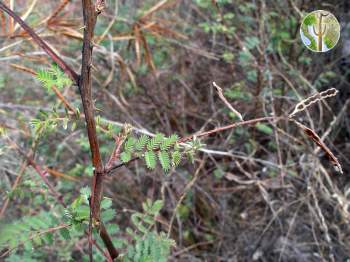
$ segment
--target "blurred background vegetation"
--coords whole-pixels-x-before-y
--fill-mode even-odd
[[[350,258],[350,178],[350,120],[349,116],[350,84],[350,3],[345,0],[324,1],[280,0],[171,0],[167,1],[109,0],[97,23],[93,64],[93,94],[98,118],[117,132],[128,122],[137,134],[161,132],[168,136],[174,133],[181,137],[229,124],[238,120],[219,98],[212,82],[219,84],[228,100],[243,116],[245,120],[267,116],[289,115],[296,103],[312,94],[334,87],[339,90],[338,96],[317,103],[297,116],[298,120],[315,131],[337,157],[343,168],[344,175],[337,173],[322,151],[291,122],[265,123],[231,129],[202,139],[204,146],[195,156],[193,163],[183,160],[179,167],[165,174],[160,167],[151,172],[141,161],[131,162],[106,178],[104,210],[111,214],[104,214],[117,247],[126,253],[128,243],[133,241],[125,229],[138,230],[129,217],[142,211],[142,203],[162,199],[163,207],[153,223],[157,231],[167,233],[174,210],[176,214],[170,236],[176,243],[171,249],[168,261],[345,261]],[[70,204],[81,195],[87,197],[92,174],[89,146],[83,121],[72,121],[65,117],[64,108],[52,89],[43,87],[31,73],[50,68],[52,62],[30,38],[4,14],[0,12],[0,125],[17,144],[35,155],[36,162],[49,171],[47,177]],[[1,259],[8,261],[85,261],[88,242],[82,231],[66,232],[65,227],[40,235],[31,233],[55,228],[61,224],[67,211],[57,204],[40,178],[12,146],[2,139],[0,145],[0,219],[4,230],[16,225],[11,238],[3,241],[0,254],[15,248]],[[28,24],[78,72],[81,61],[82,14],[80,1],[64,1],[64,8],[54,15],[61,3],[57,1],[4,1],[25,18]],[[318,9],[328,10],[336,16],[341,25],[341,38],[336,47],[327,53],[313,53],[302,44],[299,33],[300,24],[305,14]],[[77,86],[62,85],[60,91],[75,108],[82,110]],[[101,150],[106,161],[115,144],[109,134],[99,130]],[[103,256],[97,252],[93,256],[101,261]]]

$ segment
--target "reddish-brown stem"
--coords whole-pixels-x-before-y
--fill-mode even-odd
[[[79,82],[79,75],[62,59],[47,45],[45,41],[36,34],[33,29],[26,24],[19,16],[10,9],[1,1],[0,2],[0,10],[1,10],[5,12],[10,16],[32,37],[33,41],[35,41],[52,59],[77,85]]]
[[[101,158],[97,136],[96,125],[94,115],[94,109],[92,97],[92,79],[91,74],[93,42],[94,30],[98,14],[103,10],[103,1],[97,1],[96,5],[93,4],[91,0],[82,0],[84,25],[84,32],[82,56],[82,64],[81,75],[79,85],[84,112],[91,154],[92,162],[94,170],[91,189],[90,208],[91,210],[89,226],[89,251],[90,261],[92,261],[92,238],[91,240],[92,225],[97,226],[101,237],[108,250],[110,255],[113,259],[117,257],[118,253],[113,244],[109,235],[105,229],[100,218],[100,205],[103,192],[103,180],[106,173]]]
[[[51,87],[51,88],[59,99],[60,99],[63,104],[67,110],[76,115],[77,113],[75,108],[70,104],[59,90],[54,86]]]
[[[181,143],[191,140],[195,137],[199,138],[200,137],[206,136],[223,131],[229,129],[235,128],[240,126],[256,124],[256,123],[277,120],[282,119],[279,117],[260,117],[262,118],[258,118],[245,121],[242,121],[225,126],[217,128],[204,132],[198,134],[194,134],[183,138],[178,141]]]
[[[117,159],[119,155],[121,149],[122,143],[123,145],[123,140],[121,136],[117,136],[115,140],[115,147],[106,166],[106,170],[110,169],[113,165],[113,164]]]
[[[11,190],[13,192],[15,190],[19,183],[28,165],[29,164],[25,161],[24,161],[21,166],[16,178],[15,182],[13,184]],[[0,211],[0,219],[2,218],[9,203],[10,198],[8,197],[7,197]]]

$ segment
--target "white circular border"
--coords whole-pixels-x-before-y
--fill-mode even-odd
[[[339,41],[340,37],[341,29],[340,24],[336,16],[332,13],[326,10],[316,10],[309,13],[304,17],[300,26],[299,32],[301,40],[304,46],[309,50],[316,53],[325,53],[330,51],[336,47]],[[307,17],[312,14],[318,12],[322,12],[322,11],[330,13],[334,18],[337,22],[339,27],[339,33],[338,38],[336,42],[332,48],[328,50],[324,51],[319,51],[311,49],[310,47],[306,45],[302,37],[302,26],[306,17]]]

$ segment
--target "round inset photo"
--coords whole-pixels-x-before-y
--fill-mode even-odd
[[[330,50],[335,47],[339,40],[340,36],[340,25],[336,17],[331,13],[327,11],[323,10],[319,10],[309,13],[303,20],[300,29],[300,33],[302,41],[306,47],[312,51],[317,52],[326,52]]]

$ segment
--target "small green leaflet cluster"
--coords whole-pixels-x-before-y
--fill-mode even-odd
[[[45,110],[40,110],[38,114],[38,117],[31,120],[30,123],[32,127],[34,130],[35,134],[39,136],[45,133],[49,133],[55,130],[59,125],[63,127],[62,128],[66,130],[68,128],[68,124],[70,120],[68,113],[64,116],[60,116],[58,112],[57,113],[56,108],[54,108],[53,111],[49,112],[43,111]],[[77,124],[74,120],[70,126],[70,130],[74,131],[77,125]]]
[[[128,228],[127,231],[133,238],[135,242],[135,246],[128,246],[127,254],[123,257],[123,261],[130,262],[141,262],[151,262],[155,261],[162,262],[166,262],[168,257],[170,253],[170,248],[175,244],[174,240],[167,238],[166,234],[162,231],[159,235],[154,229],[155,221],[156,216],[158,216],[160,211],[163,206],[163,201],[158,200],[153,203],[149,198],[146,203],[143,203],[143,213],[137,213],[133,214],[131,218],[133,223],[137,230],[135,233],[132,229]]]
[[[131,136],[125,141],[124,146],[124,150],[120,155],[122,162],[126,163],[130,161],[133,156],[138,157],[143,157],[145,161],[146,165],[149,169],[155,169],[158,160],[162,168],[165,172],[169,171],[171,167],[176,167],[181,163],[182,154],[178,145],[178,136],[174,134],[166,138],[162,133],[158,133],[153,137],[151,137],[146,135],[142,135],[138,138]]]
[[[123,261],[128,262],[153,262],[155,261],[160,262],[164,262],[168,261],[168,257],[170,253],[170,248],[176,243],[172,240],[167,238],[165,233],[161,232],[159,235],[154,232],[150,232],[146,234],[145,233],[144,237],[137,240],[135,246],[130,246],[128,249],[127,257],[124,258]]]
[[[102,116],[99,115],[95,117],[96,127],[97,131],[100,132],[102,131],[103,133],[104,134],[111,138],[113,138],[122,131],[122,128],[111,123],[100,117]]]
[[[90,210],[89,205],[90,188],[85,187],[80,190],[80,194],[73,202],[65,211],[65,222],[71,224],[73,228],[79,231],[87,227],[89,223]],[[115,211],[111,208],[112,204],[112,200],[108,198],[104,198],[101,202],[101,211],[102,209],[101,215],[102,221],[105,223],[111,221],[116,215]],[[69,238],[69,233],[68,229],[66,233],[67,238]]]
[[[56,64],[52,64],[50,68],[48,69],[41,69],[37,71],[37,75],[36,77],[42,84],[47,90],[51,90],[52,86],[58,87],[56,88],[61,89],[64,87],[72,85],[72,81],[65,74]]]

